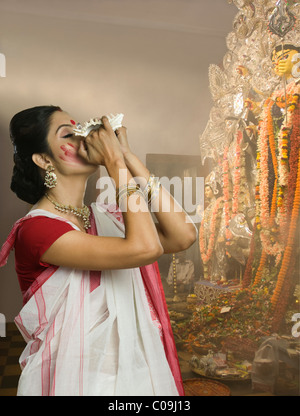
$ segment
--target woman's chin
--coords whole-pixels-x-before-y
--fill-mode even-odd
[[[85,163],[85,164],[78,165],[69,171],[70,174],[74,175],[83,175],[88,177],[94,174],[98,170],[99,166]]]

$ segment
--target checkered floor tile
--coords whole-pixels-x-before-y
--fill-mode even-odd
[[[18,381],[21,372],[19,362],[19,358],[26,344],[14,323],[8,323],[6,327],[6,338],[0,338],[0,396],[16,396]],[[191,378],[192,374],[189,369],[186,357],[181,354],[179,356],[179,360],[182,372],[183,379]]]
[[[19,362],[19,358],[26,344],[14,323],[7,323],[6,328],[6,338],[0,338],[0,396],[16,396],[19,377],[21,372]],[[178,351],[178,356],[182,374],[183,381],[196,377],[198,376],[192,373],[189,366],[190,354],[182,351]],[[247,395],[251,393],[250,385],[246,386],[238,386],[238,389],[233,389],[233,395]],[[241,387],[243,387],[241,391]]]
[[[26,345],[24,340],[14,323],[7,323],[6,328],[6,337],[0,338],[0,396],[15,396],[17,391],[17,387],[19,378],[21,372],[19,362],[19,358]]]
[[[19,377],[21,372],[19,362],[19,358],[26,345],[24,340],[14,323],[7,323],[6,328],[6,337],[0,338],[0,396],[16,396]],[[178,354],[179,361],[182,373],[183,380],[194,378],[196,376],[191,371],[188,362],[190,358],[189,354],[179,351]]]
[[[19,362],[19,358],[26,345],[24,340],[14,323],[7,323],[6,328],[6,338],[0,338],[0,396],[16,396],[18,381],[21,372]],[[187,379],[193,377],[192,373],[190,371],[187,360],[190,357],[186,357],[181,353],[179,356],[179,360],[182,372],[183,379]]]

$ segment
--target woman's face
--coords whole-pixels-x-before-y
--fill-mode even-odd
[[[83,137],[74,135],[73,130],[77,123],[75,120],[70,117],[68,113],[57,111],[52,116],[48,136],[48,142],[53,154],[54,166],[57,170],[63,174],[92,174],[97,170],[97,166],[90,164],[78,155],[79,144]]]

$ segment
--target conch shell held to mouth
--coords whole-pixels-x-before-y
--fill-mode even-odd
[[[103,124],[100,118],[95,118],[94,119],[90,119],[90,121],[84,123],[83,127],[79,122],[77,125],[73,130],[73,131],[77,137],[78,136],[87,137],[89,133],[93,130],[96,130]],[[122,127],[122,122],[124,115],[125,114],[119,113],[121,114],[113,115],[114,114],[107,115],[109,121],[114,131],[121,127]]]

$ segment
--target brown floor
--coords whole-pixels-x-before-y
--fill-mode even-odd
[[[25,343],[22,336],[16,327],[13,323],[7,323],[6,328],[6,338],[0,338],[0,396],[15,396],[17,391],[17,386],[20,373],[19,358],[26,344]]]
[[[8,323],[6,326],[6,338],[0,338],[0,396],[16,396],[18,381],[20,374],[19,358],[25,346],[25,343],[16,326],[12,323]],[[247,381],[226,383],[230,390],[231,396],[273,395],[269,393],[255,393],[252,391],[251,380]],[[182,375],[184,381],[201,377],[191,371],[188,362],[190,358],[190,354],[180,351],[178,352]]]

